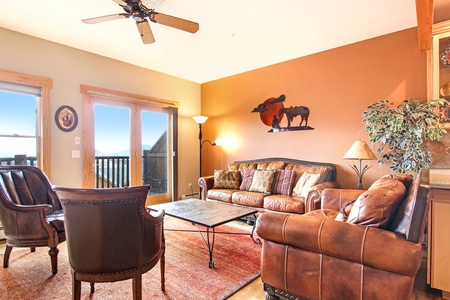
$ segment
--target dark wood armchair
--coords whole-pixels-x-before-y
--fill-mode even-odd
[[[0,166],[0,216],[6,238],[6,244],[3,267],[8,268],[10,255],[13,247],[29,247],[33,253],[36,247],[43,247],[47,246],[50,248],[49,252],[53,274],[57,274],[57,256],[59,251],[57,245],[65,240],[64,219],[61,205],[57,196],[52,189],[52,186],[47,177],[40,169],[30,166]]]
[[[80,189],[56,187],[55,191],[60,199],[64,210],[69,260],[72,268],[73,299],[81,299],[81,281],[91,282],[91,293],[94,293],[94,283],[109,282],[132,279],[133,285],[133,299],[142,299],[142,274],[150,270],[160,261],[161,275],[161,288],[164,292],[165,272],[165,262],[164,258],[165,248],[163,225],[164,211],[160,211],[153,215],[149,214],[144,206],[149,187],[145,186],[134,187],[102,189]]]

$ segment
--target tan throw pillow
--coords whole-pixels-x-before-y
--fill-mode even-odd
[[[293,190],[292,194],[295,196],[300,196],[304,198],[306,198],[308,194],[310,188],[316,184],[319,179],[320,175],[321,174],[312,174],[305,172],[304,172],[297,183]]]
[[[240,171],[231,171],[219,170],[215,170],[214,173],[214,181],[213,188],[218,189],[239,189],[240,185],[240,180],[241,178]]]
[[[270,194],[273,182],[275,171],[267,170],[255,170],[252,181],[249,191],[254,192],[258,192],[268,194]]]

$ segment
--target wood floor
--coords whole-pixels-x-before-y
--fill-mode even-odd
[[[425,255],[420,269],[417,274],[416,279],[415,288],[411,300],[436,300],[443,299],[440,291],[432,289],[426,284],[426,257]],[[259,276],[258,278],[241,289],[234,294],[230,296],[227,300],[264,300],[263,284]],[[4,253],[5,245],[5,241],[0,241],[0,253]],[[424,254],[426,253],[425,248],[424,250]]]

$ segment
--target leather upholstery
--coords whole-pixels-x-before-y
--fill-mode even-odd
[[[73,299],[80,299],[81,289],[81,281],[94,282],[111,282],[120,280],[133,279],[133,287],[134,299],[142,298],[141,278],[142,274],[150,270],[161,260],[161,289],[164,290],[164,256],[165,248],[163,226],[164,211],[159,211],[155,216],[146,212],[145,203],[149,187],[144,185],[138,187],[99,189],[80,189],[55,187],[55,191],[60,199],[64,210],[68,252],[73,278]]]
[[[30,247],[33,252],[35,247],[46,246],[50,248],[49,253],[51,257],[52,269],[53,274],[57,274],[57,255],[59,251],[56,246],[65,240],[64,217],[62,213],[62,208],[58,198],[54,192],[51,184],[46,176],[40,169],[30,166],[0,166],[0,216],[3,225],[6,238],[6,246],[3,266],[6,268],[9,264],[9,257],[13,247]]]
[[[206,176],[199,178],[198,182],[203,200],[222,202],[235,205],[251,207],[256,209],[260,212],[273,211],[285,213],[297,213],[301,214],[315,209],[320,208],[320,196],[322,191],[326,188],[335,188],[339,186],[336,182],[336,170],[334,164],[305,161],[285,158],[265,158],[245,161],[236,161],[228,166],[228,170],[233,171],[240,171],[242,178],[246,169],[269,170],[293,170],[296,175],[293,188],[304,173],[320,174],[317,184],[311,187],[306,197],[290,195],[274,194],[270,195],[259,192],[233,189],[214,188],[214,176]]]
[[[291,299],[301,298],[308,299],[410,299],[414,284],[414,280],[422,260],[422,247],[420,242],[422,238],[428,210],[428,186],[426,172],[424,171],[409,186],[408,193],[403,196],[402,202],[394,214],[393,220],[386,229],[343,222],[335,220],[341,205],[359,197],[365,191],[355,190],[331,189],[323,191],[321,200],[323,209],[310,212],[303,215],[293,214],[263,213],[257,220],[256,232],[263,241],[261,264],[261,278],[270,297],[279,296]],[[399,195],[391,192],[395,190],[401,194],[403,183],[392,178],[383,178],[371,187],[372,193],[387,197],[385,188],[387,184],[396,188],[389,190],[390,197],[394,198]]]

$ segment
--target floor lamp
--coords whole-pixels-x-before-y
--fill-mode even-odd
[[[203,144],[206,142],[210,144],[212,146],[221,146],[221,141],[218,137],[213,144],[210,140],[202,140],[202,124],[205,123],[208,118],[209,117],[203,116],[194,116],[193,118],[198,125],[199,123],[199,136],[198,134],[199,144],[200,154],[199,158],[200,166],[200,172],[199,177],[202,177],[202,152]]]
[[[369,147],[366,142],[362,141],[355,141],[353,144],[344,156],[343,159],[359,160],[359,170],[356,165],[350,165],[356,173],[358,177],[358,189],[363,189],[362,178],[364,174],[371,166],[366,165],[362,168],[362,160],[376,160],[376,157]]]

